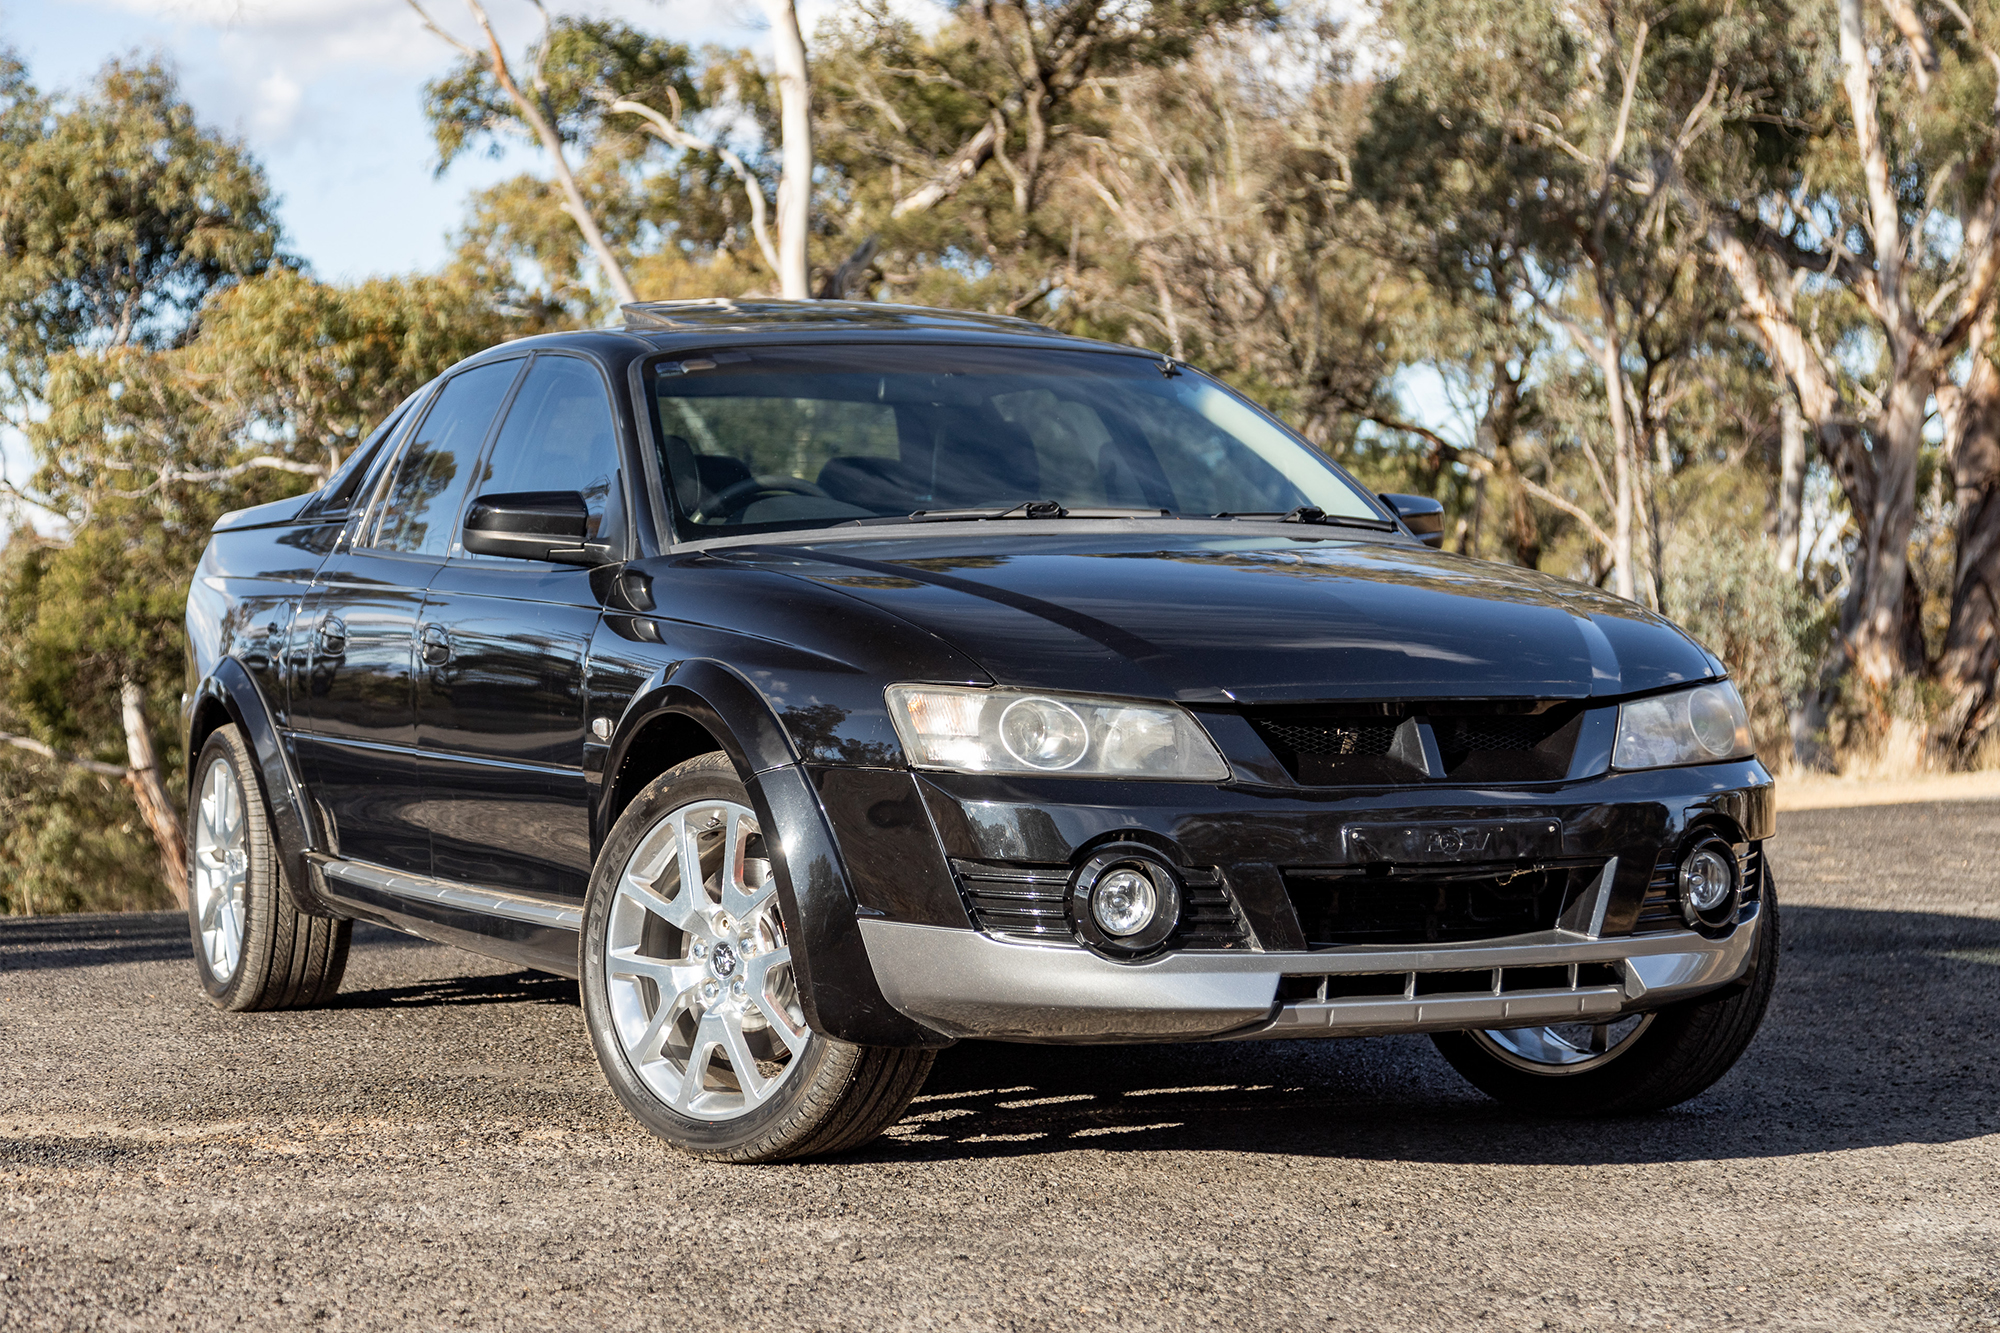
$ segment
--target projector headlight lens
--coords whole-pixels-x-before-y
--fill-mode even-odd
[[[1616,768],[1629,770],[1712,762],[1725,759],[1749,757],[1753,753],[1746,711],[1736,688],[1727,680],[1622,704],[1612,762]]]
[[[1136,869],[1118,868],[1099,879],[1090,896],[1092,915],[1107,934],[1122,938],[1137,934],[1151,924],[1155,916],[1158,899],[1152,880]]]
[[[1018,690],[896,684],[886,691],[889,712],[912,767],[965,772],[1223,781],[1231,772],[1211,739],[1190,714],[1177,706]]]
[[[1688,925],[1695,928],[1723,929],[1735,922],[1741,900],[1739,879],[1733,849],[1718,838],[1709,836],[1683,857],[1678,875],[1682,914]]]
[[[1705,847],[1692,854],[1682,866],[1679,877],[1680,886],[1684,899],[1697,913],[1705,915],[1712,913],[1724,903],[1734,886],[1734,875],[1728,859],[1712,848]]]
[[[1068,706],[1053,699],[1032,696],[1015,700],[1002,710],[997,729],[1001,743],[1007,754],[1032,769],[1047,771],[1069,769],[1083,758],[1089,746],[1088,729],[1076,712]]]

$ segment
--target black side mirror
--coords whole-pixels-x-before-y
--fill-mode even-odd
[[[482,495],[473,502],[466,520],[462,538],[465,550],[474,554],[584,565],[601,564],[605,553],[585,544],[589,510],[582,494],[575,492],[524,492]]]
[[[1443,540],[1444,509],[1440,502],[1432,498],[1406,494],[1386,493],[1378,496],[1409,529],[1415,535],[1425,544],[1433,548],[1441,548]]]

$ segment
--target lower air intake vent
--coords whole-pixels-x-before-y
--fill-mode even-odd
[[[987,933],[1010,938],[1056,942],[1075,942],[1066,912],[1070,875],[1068,867],[953,861],[975,926]],[[1219,873],[1211,869],[1181,869],[1182,902],[1180,920],[1166,947],[1196,950],[1248,948],[1251,935]]]
[[[1587,888],[1600,871],[1601,863],[1583,865],[1387,866],[1284,871],[1284,883],[1305,935],[1313,948],[1357,944],[1421,944],[1483,941],[1553,929],[1567,903]]]
[[[1633,933],[1644,933],[1689,928],[1681,910],[1678,884],[1679,862],[1673,851],[1669,849],[1662,852],[1642,903]],[[1764,872],[1761,843],[1751,843],[1737,857],[1744,902],[1755,902],[1761,899]]]

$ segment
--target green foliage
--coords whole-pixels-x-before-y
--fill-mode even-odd
[[[1790,750],[1788,708],[1808,683],[1825,628],[1824,619],[1795,579],[1779,567],[1774,546],[1759,534],[1738,527],[1691,523],[1676,533],[1666,560],[1664,611],[1725,661],[1743,696],[1760,753],[1776,757]]]
[[[174,905],[161,875],[157,851],[123,783],[38,759],[0,746],[0,915],[86,911],[156,910]]]
[[[170,74],[158,66],[108,66],[90,91],[71,105],[42,98],[32,89],[18,60],[0,54],[0,377],[17,401],[36,394],[54,356],[79,344],[164,346],[175,341],[209,292],[224,282],[262,271],[277,259],[277,229],[262,171],[240,146],[199,126]]]

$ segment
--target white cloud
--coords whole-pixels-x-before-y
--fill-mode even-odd
[[[297,80],[282,70],[273,70],[257,84],[255,105],[250,122],[251,134],[258,139],[279,140],[289,137],[296,121],[303,101],[304,90]]]

